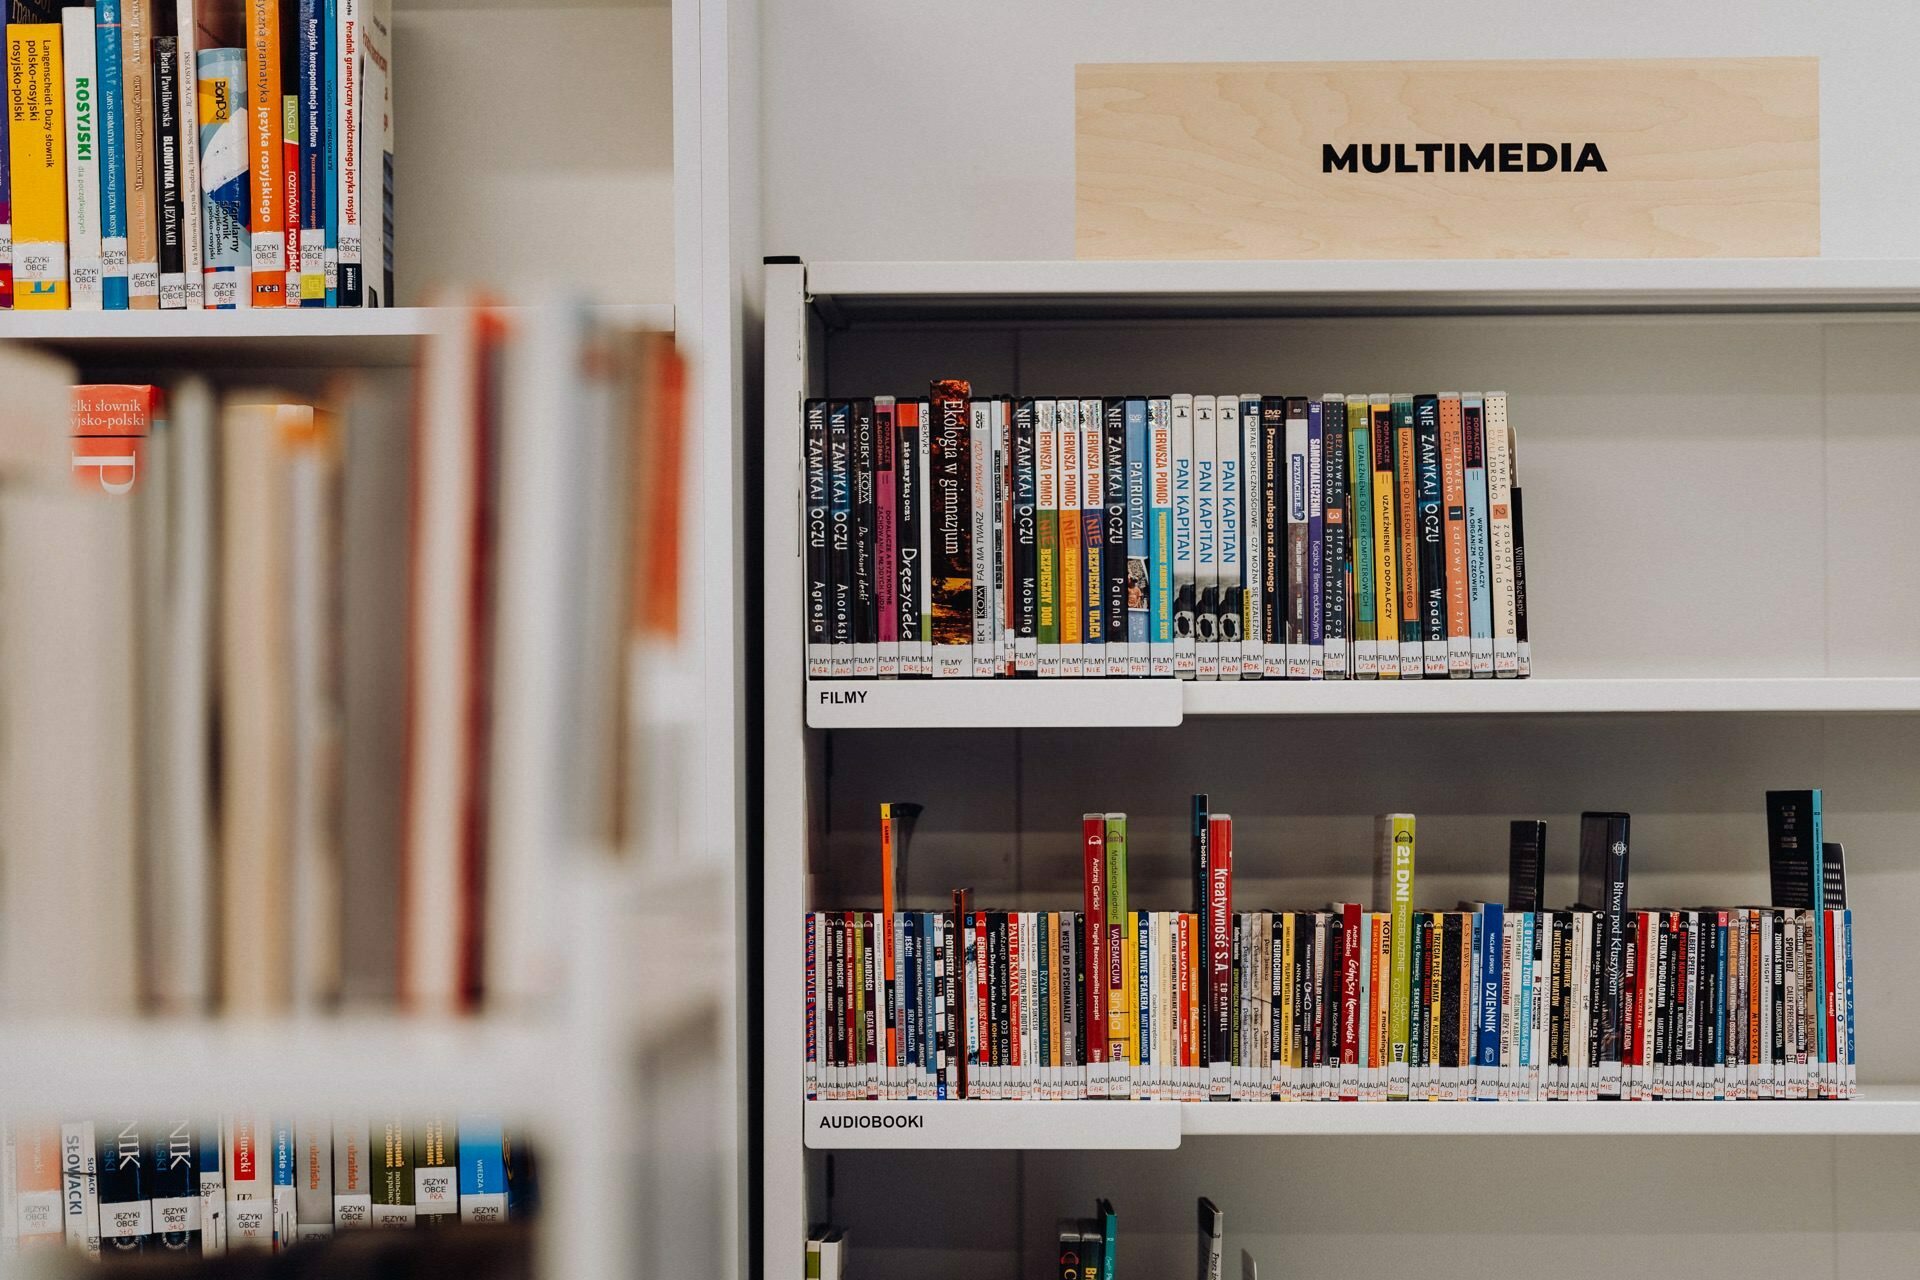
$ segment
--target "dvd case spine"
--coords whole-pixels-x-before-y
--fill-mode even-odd
[[[1215,634],[1218,647],[1218,679],[1241,680],[1246,650],[1244,587],[1245,528],[1248,515],[1243,503],[1244,485],[1240,475],[1241,443],[1240,407],[1233,397],[1223,396],[1214,398],[1216,580]]]
[[[1083,675],[1082,651],[1086,614],[1084,600],[1086,577],[1084,566],[1085,545],[1081,488],[1082,444],[1077,400],[1065,399],[1055,401],[1058,432],[1058,499],[1060,674],[1063,678],[1077,678]]]
[[[1299,397],[1286,398],[1284,501],[1286,536],[1287,589],[1285,615],[1285,678],[1308,679],[1311,651],[1308,639],[1308,611],[1310,531],[1308,504],[1308,454],[1309,432],[1307,401]]]
[[[1145,678],[1151,671],[1151,623],[1149,557],[1150,497],[1149,404],[1164,404],[1163,400],[1132,398],[1125,400],[1125,572],[1124,595],[1126,608],[1128,663],[1125,675]]]
[[[1421,615],[1421,590],[1418,519],[1416,434],[1413,395],[1407,392],[1392,393],[1396,542],[1396,578],[1399,590],[1398,613],[1398,661],[1400,678],[1421,678],[1424,673],[1424,654]]]
[[[1349,489],[1346,403],[1342,396],[1329,394],[1321,397],[1322,429],[1323,552],[1321,576],[1323,600],[1323,650],[1322,677],[1341,680],[1349,676],[1349,603],[1347,565],[1350,553],[1348,509]]]
[[[968,406],[971,388],[962,380],[934,382],[931,393],[929,513],[934,557],[930,563],[931,643],[934,676],[941,679],[972,675],[975,594],[972,442]]]
[[[1148,440],[1150,459],[1148,482],[1149,516],[1147,533],[1150,616],[1149,621],[1150,675],[1156,678],[1176,677],[1174,617],[1175,587],[1174,575],[1173,406],[1170,398],[1156,398],[1149,402]]]
[[[1104,441],[1103,402],[1098,399],[1084,399],[1079,402],[1081,449],[1082,547],[1083,675],[1096,678],[1108,674],[1105,542],[1106,447]]]
[[[1174,584],[1172,615],[1175,675],[1183,679],[1197,678],[1198,549],[1197,545],[1196,440],[1194,421],[1197,396],[1180,394],[1171,397],[1172,535],[1172,569]]]
[[[876,659],[875,674],[881,678],[896,678],[902,674],[898,603],[900,566],[898,535],[898,496],[896,399],[882,396],[873,400],[871,449],[873,481],[873,577]]]
[[[1286,627],[1289,586],[1288,580],[1286,487],[1287,403],[1283,397],[1262,397],[1260,408],[1260,494],[1264,595],[1263,679],[1285,679],[1287,666]]]
[[[1324,571],[1325,547],[1324,441],[1325,437],[1324,404],[1318,399],[1307,399],[1307,408],[1305,508],[1306,512],[1307,540],[1305,563],[1305,626],[1307,653],[1305,675],[1311,679],[1324,679],[1326,634],[1325,585]]]
[[[1442,392],[1439,397],[1440,448],[1445,550],[1445,596],[1447,615],[1448,674],[1455,677],[1471,675],[1470,607],[1467,541],[1467,503],[1463,447],[1462,399],[1457,393]]]
[[[1207,396],[1193,398],[1193,434],[1191,460],[1194,483],[1194,526],[1196,601],[1194,625],[1197,679],[1216,680],[1220,677],[1220,549],[1218,487],[1218,427],[1215,401]]]
[[[1034,464],[1036,540],[1035,559],[1036,589],[1036,671],[1041,678],[1058,678],[1062,673],[1062,566],[1060,536],[1060,434],[1056,400],[1042,399],[1036,402]]]
[[[855,521],[853,407],[847,400],[830,401],[827,412],[828,449],[830,594],[831,674],[838,678],[852,678],[855,668],[855,638],[857,607],[854,580],[854,525]]]
[[[1264,677],[1264,643],[1267,596],[1262,526],[1261,397],[1249,393],[1238,396],[1237,439],[1233,444],[1240,450],[1240,486],[1239,517],[1243,540],[1239,554],[1241,567],[1240,678],[1255,679]],[[1215,404],[1236,399],[1231,396],[1220,396]]]
[[[878,671],[879,566],[876,561],[878,517],[877,499],[875,402],[869,398],[848,402],[850,421],[851,515],[850,521],[852,677],[864,679],[876,678]]]
[[[834,603],[832,533],[834,517],[830,495],[831,475],[826,400],[809,398],[804,405],[805,438],[804,453],[806,520],[804,538],[807,575],[807,673],[810,678],[826,678],[832,675]]]
[[[1492,677],[1494,673],[1490,553],[1488,533],[1488,492],[1486,462],[1486,429],[1483,397],[1476,394],[1462,396],[1462,442],[1463,476],[1467,505],[1466,520],[1469,608],[1470,670],[1474,678]]]
[[[1487,392],[1484,398],[1488,496],[1492,628],[1494,672],[1497,677],[1512,677],[1518,675],[1515,592],[1514,540],[1512,511],[1511,432],[1508,420],[1507,397],[1504,392]]]
[[[1378,678],[1398,678],[1401,673],[1399,657],[1399,608],[1401,599],[1398,578],[1399,546],[1396,527],[1397,497],[1394,476],[1394,419],[1391,395],[1379,391],[1369,396],[1372,499],[1377,666]]]
[[[1352,518],[1352,548],[1348,563],[1353,589],[1353,629],[1354,675],[1360,679],[1376,679],[1380,673],[1380,661],[1375,564],[1375,502],[1373,490],[1373,449],[1370,402],[1365,395],[1346,396],[1349,443],[1349,481],[1351,497],[1348,508]]]

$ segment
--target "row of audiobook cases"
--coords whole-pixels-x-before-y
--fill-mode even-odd
[[[217,1122],[112,1120],[15,1124],[5,1129],[5,1239],[23,1252],[61,1244],[94,1257],[156,1252],[212,1255],[242,1249],[281,1251],[341,1230],[499,1222],[532,1214],[538,1199],[535,1167],[528,1144],[496,1119],[477,1115],[382,1116],[298,1121],[240,1112]]]
[[[4,69],[9,125],[0,131],[0,308],[100,310],[392,305],[392,193],[391,0],[106,0],[63,6],[59,0],[0,0],[9,50]]]
[[[1318,911],[1239,911],[1232,904],[1232,819],[1206,816],[1199,911],[1131,911],[1125,899],[1125,816],[1093,813],[1084,820],[1084,911],[976,911],[968,891],[955,892],[952,912],[823,911],[806,916],[807,1095],[829,1100],[1151,1098],[1185,1100],[1491,1100],[1848,1098],[1855,1093],[1853,946],[1838,847],[1828,850],[1820,905],[1791,848],[1774,862],[1774,907],[1626,910],[1627,815],[1590,813],[1582,819],[1581,900],[1617,908],[1543,909],[1544,823],[1516,822],[1509,903],[1462,903],[1458,911],[1412,911],[1415,822],[1411,814],[1382,817],[1374,910],[1343,902]]]
[[[1207,679],[1509,677],[1530,675],[1522,498],[1505,393],[1328,395],[1319,397],[1173,395],[1084,399],[974,398],[966,381],[935,381],[927,399],[808,400],[804,412],[807,673],[810,677],[1151,676]]]

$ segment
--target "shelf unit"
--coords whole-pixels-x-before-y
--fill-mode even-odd
[[[697,643],[657,662],[647,696],[673,765],[649,782],[671,782],[680,814],[648,857],[617,866],[596,849],[566,886],[568,943],[559,991],[539,1008],[489,1011],[466,1020],[422,1022],[392,1013],[304,1011],[261,1024],[151,1019],[0,1025],[0,1112],[38,1114],[43,1107],[92,1109],[161,1097],[214,1109],[240,1098],[293,1107],[454,1105],[497,1110],[532,1125],[541,1143],[545,1197],[540,1274],[584,1278],[742,1274],[748,1227],[742,869],[745,821],[738,479],[747,283],[757,275],[754,9],[725,0],[604,0],[565,6],[537,0],[394,0],[396,299],[404,305],[385,309],[0,315],[0,344],[33,342],[69,358],[86,378],[147,381],[191,368],[221,386],[271,384],[313,392],[350,370],[400,397],[420,340],[452,314],[430,304],[449,287],[479,287],[504,304],[587,298],[611,322],[673,331],[689,366],[681,615]],[[530,47],[569,69],[566,128],[502,87],[501,70]],[[591,234],[555,234],[587,218]]]
[[[834,262],[770,264],[766,282],[764,963],[765,1273],[791,1273],[808,1221],[846,1224],[866,1256],[931,1277],[1025,1273],[1045,1264],[1052,1216],[1106,1194],[1147,1217],[1137,1258],[1154,1274],[1187,1264],[1179,1191],[1217,1196],[1257,1234],[1293,1217],[1260,1174],[1294,1140],[1338,1166],[1322,1195],[1347,1196],[1393,1141],[1465,1144],[1535,1135],[1583,1143],[1594,1193],[1631,1179],[1651,1140],[1790,1142],[1809,1162],[1787,1180],[1824,1204],[1830,1178],[1900,1177],[1910,1149],[1866,1140],[1920,1134],[1920,1090],[1885,1075],[1920,1050],[1909,997],[1885,977],[1920,962],[1900,922],[1920,901],[1907,838],[1920,803],[1920,600],[1887,582],[1920,530],[1896,479],[1920,458],[1920,261],[1819,260],[1635,262]],[[1570,888],[1568,832],[1582,807],[1635,812],[1636,885],[1647,901],[1760,900],[1765,894],[1762,789],[1824,784],[1831,832],[1845,840],[1867,973],[1859,984],[1864,1097],[1851,1103],[1531,1104],[804,1103],[801,913],[810,907],[877,907],[877,802],[922,801],[908,906],[931,910],[950,885],[971,884],[981,905],[1047,909],[1078,906],[1077,815],[1085,809],[1129,810],[1131,897],[1149,907],[1185,902],[1183,797],[1201,789],[1235,814],[1242,901],[1296,906],[1366,893],[1372,813],[1399,808],[1422,814],[1419,895],[1435,902],[1500,895],[1506,817],[1549,819],[1552,901]],[[1496,386],[1510,391],[1525,483],[1535,678],[1519,681],[1294,682],[807,680],[803,654],[801,407],[806,396],[905,393],[937,377],[967,377],[982,394],[1084,395],[1083,387],[1164,390]],[[1762,1167],[1682,1144],[1661,1158],[1718,1171],[1675,1204],[1681,1217],[1754,1197]],[[1470,1181],[1420,1192],[1430,1232],[1469,1211]],[[1301,1247],[1336,1252],[1379,1226],[1349,1214]],[[901,1191],[923,1177],[947,1196],[965,1172],[965,1207]],[[1407,1254],[1383,1238],[1351,1264],[1403,1265]],[[909,1127],[821,1123],[862,1114],[921,1116]],[[1085,1169],[1074,1150],[1138,1151]],[[1487,1160],[1504,1147],[1439,1146]]]

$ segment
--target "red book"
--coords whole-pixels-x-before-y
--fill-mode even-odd
[[[1358,1101],[1361,937],[1361,909],[1359,903],[1343,903],[1342,970],[1340,1022],[1340,1060],[1343,1069],[1340,1076],[1340,1100]]]
[[[1227,815],[1216,814],[1209,817],[1208,896],[1208,995],[1210,1006],[1208,1021],[1209,1043],[1207,1059],[1210,1070],[1209,1091],[1224,1098],[1230,1091],[1231,1057],[1231,1033],[1233,1018],[1231,935],[1232,923],[1232,818]]]
[[[1178,1065],[1185,1070],[1195,1066],[1193,1048],[1195,1044],[1193,994],[1193,922],[1199,918],[1191,913],[1178,913],[1176,917],[1176,963],[1178,971],[1175,987],[1177,1009]],[[1180,1093],[1191,1081],[1190,1073],[1181,1080]]]
[[[1086,1023],[1084,1041],[1088,1065],[1101,1067],[1089,1072],[1089,1096],[1105,1096],[1108,1040],[1108,935],[1105,918],[1107,895],[1105,846],[1106,816],[1101,813],[1083,815],[1083,902],[1086,955],[1084,959]]]
[[[984,1074],[993,1064],[993,1057],[997,1043],[990,986],[992,967],[986,911],[975,912],[972,926],[975,940],[976,997],[980,1032],[978,1063],[984,1070],[980,1097],[997,1097],[997,1076]]]

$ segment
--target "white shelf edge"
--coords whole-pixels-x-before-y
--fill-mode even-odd
[[[278,341],[343,338],[408,338],[432,333],[450,309],[431,307],[340,309],[303,308],[178,311],[94,311],[0,312],[0,340],[70,343],[135,344],[208,341]],[[676,318],[672,305],[618,304],[594,308],[603,317],[648,328],[673,329]],[[510,316],[517,308],[501,308]]]
[[[807,1102],[806,1145],[814,1149],[973,1149],[1080,1150],[1171,1149],[1184,1137],[1365,1136],[1920,1136],[1920,1086],[1868,1086],[1857,1099],[1843,1101],[1476,1103],[1339,1103],[1009,1102]]]
[[[924,298],[1066,300],[1092,297],[1195,298],[1222,302],[1273,299],[1399,300],[1416,303],[1636,306],[1920,306],[1920,260],[1916,259],[1510,259],[1227,261],[1111,261],[1035,260],[953,262],[824,261],[807,264],[807,289],[818,299]]]
[[[324,1109],[364,1109],[373,1103],[407,1110],[452,1106],[516,1115],[548,1114],[566,1091],[565,1069],[554,1054],[554,1031],[529,1021],[425,1019],[351,1016],[250,1022],[205,1020],[66,1020],[0,1023],[0,1110],[90,1114],[126,1108],[144,1114],[160,1109],[213,1113],[239,1104]]]
[[[1552,714],[1815,714],[1920,713],[1920,677],[1810,677],[1802,678],[1662,678],[1477,680],[1200,682],[1159,680],[813,680],[805,686],[807,726],[823,729],[1169,726],[1188,716]]]
[[[804,1108],[805,1144],[812,1149],[986,1149],[1069,1150],[1173,1149],[1180,1145],[1182,1104],[1171,1102],[862,1102],[810,1101]]]
[[[1181,682],[1167,679],[1124,680],[915,679],[911,680],[809,680],[805,692],[807,725],[813,728],[976,728],[1018,726],[1120,727],[1178,725],[1182,719]]]

